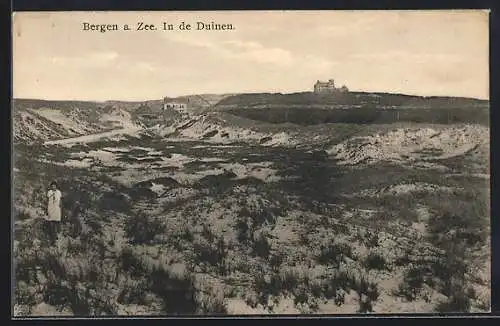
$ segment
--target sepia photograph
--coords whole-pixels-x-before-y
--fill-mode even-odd
[[[12,317],[130,317],[292,315],[341,315],[445,313],[489,313],[491,309],[490,184],[489,14],[487,10],[328,10],[320,11],[140,11],[13,12],[12,19]]]

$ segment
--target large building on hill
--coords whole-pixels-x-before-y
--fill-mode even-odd
[[[344,85],[338,89],[335,85],[335,83],[334,79],[330,79],[326,82],[322,82],[318,80],[317,81],[314,85],[314,93],[331,93],[344,92],[348,92],[348,88]]]

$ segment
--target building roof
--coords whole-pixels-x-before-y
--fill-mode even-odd
[[[325,85],[334,84],[334,80],[330,80],[326,82],[322,82],[318,80],[316,83],[317,84],[321,85]]]

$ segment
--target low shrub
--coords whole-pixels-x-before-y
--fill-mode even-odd
[[[218,238],[212,242],[194,242],[194,253],[195,264],[204,263],[217,268],[219,273],[223,275],[227,272],[226,263],[226,258],[228,253],[224,242],[222,238]]]
[[[413,267],[405,272],[403,282],[399,284],[398,289],[394,294],[398,296],[404,297],[408,301],[414,301],[421,292],[422,288],[426,281],[426,276],[422,267]]]
[[[390,269],[386,260],[385,257],[380,254],[372,252],[365,258],[364,263],[364,265],[367,269],[372,270],[370,269],[383,270],[390,270]]]
[[[348,244],[344,243],[331,243],[326,246],[323,246],[320,253],[316,259],[321,264],[338,266],[340,263],[345,262],[345,257],[353,257],[352,248]]]
[[[266,259],[269,257],[271,251],[271,247],[268,240],[266,235],[262,233],[260,233],[254,240],[252,244],[252,250],[253,254],[259,257]]]
[[[369,312],[373,311],[372,303],[376,301],[380,294],[377,284],[373,282],[368,281],[364,276],[358,278],[354,278],[353,288],[358,294],[360,307],[358,311],[362,313]]]
[[[149,243],[154,239],[156,235],[163,233],[165,227],[162,222],[156,219],[150,218],[142,214],[137,215],[137,216],[130,218],[126,221],[125,227],[125,231],[126,235],[132,243],[137,244]]]

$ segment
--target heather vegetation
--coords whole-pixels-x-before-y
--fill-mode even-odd
[[[399,122],[426,123],[439,124],[476,123],[485,125],[489,125],[489,108],[485,107],[477,109],[445,107],[431,108],[396,108],[390,109],[373,107],[369,106],[357,108],[317,108],[305,106],[285,106],[281,105],[276,107],[268,107],[228,108],[225,111],[235,115],[264,122],[275,123],[291,123],[303,125],[309,125],[329,123],[364,124],[383,124]]]
[[[17,316],[50,315],[192,315],[200,314],[311,313],[476,312],[489,310],[489,218],[489,167],[485,158],[484,126],[433,125],[430,131],[422,132],[424,124],[331,124],[304,127],[288,124],[279,127],[295,135],[293,140],[275,132],[277,127],[224,113],[225,125],[212,116],[182,118],[172,129],[173,137],[161,133],[161,128],[78,143],[42,145],[19,138],[14,155],[14,262],[15,274],[14,311]],[[63,194],[63,222],[55,245],[50,245],[43,217],[46,186],[57,179]]]

